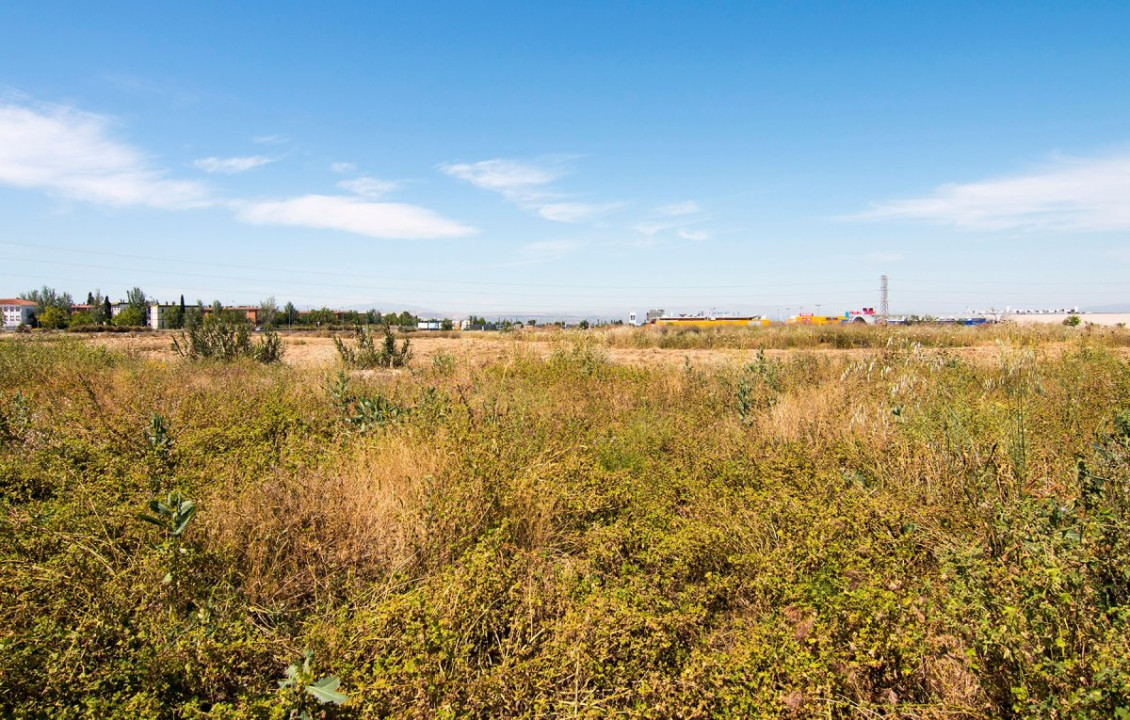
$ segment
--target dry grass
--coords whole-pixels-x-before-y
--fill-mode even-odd
[[[1120,335],[997,336],[969,347],[928,347],[919,336],[874,335],[880,348],[630,347],[638,332],[539,332],[412,339],[417,361],[410,370],[338,373],[330,338],[291,336],[284,367],[174,360],[155,335],[76,342],[55,335],[0,342],[0,596],[13,599],[0,613],[0,715],[260,718],[273,712],[275,679],[294,653],[313,648],[321,671],[340,675],[358,717],[911,717],[1104,716],[1127,700],[1130,506],[1130,436],[1120,436],[1119,412],[1130,408],[1130,372]],[[177,489],[201,504],[184,540],[183,578],[170,588],[161,582],[171,555],[136,515],[154,495]],[[164,450],[145,440],[153,412],[166,420],[172,443]]]

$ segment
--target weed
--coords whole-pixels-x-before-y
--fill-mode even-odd
[[[284,711],[288,720],[313,720],[316,706],[314,703],[340,705],[348,700],[347,695],[338,691],[341,681],[335,676],[325,676],[315,680],[315,674],[312,668],[313,653],[307,650],[299,661],[288,666],[285,671],[285,677],[278,681],[278,685]]]
[[[183,542],[183,536],[189,525],[197,513],[198,507],[194,501],[184,499],[178,491],[169,494],[165,500],[151,499],[148,507],[153,514],[137,514],[138,519],[156,526],[162,530],[162,541],[157,547],[165,551],[168,557],[168,565],[167,572],[162,580],[162,584],[172,584],[176,590],[180,590],[182,558],[189,552]]]
[[[340,337],[335,335],[333,340],[340,358],[346,366],[360,368],[392,368],[407,367],[412,357],[409,345],[409,339],[405,338],[398,348],[395,336],[389,325],[380,325],[382,334],[379,347],[373,329],[369,326],[357,325],[354,332],[356,347],[349,346]]]
[[[202,322],[189,324],[184,332],[173,336],[172,350],[180,356],[191,359],[211,358],[223,361],[229,361],[242,357],[249,357],[265,364],[278,362],[284,352],[278,333],[267,331],[262,341],[252,344],[250,337],[251,325],[244,316],[232,312],[222,311],[207,315]]]
[[[1119,717],[1130,705],[1130,370],[1125,360],[1126,332],[1048,330],[915,327],[765,329],[738,332],[558,331],[547,355],[523,331],[498,342],[500,359],[483,366],[456,358],[455,372],[335,373],[322,385],[253,363],[168,363],[59,335],[0,338],[0,710],[3,717],[207,717],[237,720],[294,715],[357,717],[753,717]],[[682,343],[670,365],[630,366],[609,360],[610,344]],[[318,665],[300,660],[277,688],[280,648],[316,648]],[[350,681],[348,704],[320,703],[313,688],[342,695],[318,667]],[[741,364],[690,348],[734,347],[750,354]],[[169,488],[135,521],[149,480]]]
[[[456,364],[454,356],[449,353],[440,351],[433,356],[432,367],[435,374],[442,377],[446,377],[450,376],[454,373]]]
[[[28,399],[22,392],[17,391],[8,402],[0,401],[0,443],[7,442],[17,443],[22,441],[31,425],[31,411]]]
[[[169,433],[169,425],[167,419],[156,413],[152,413],[149,424],[146,429],[145,434],[146,440],[150,450],[162,460],[167,460],[174,441]]]

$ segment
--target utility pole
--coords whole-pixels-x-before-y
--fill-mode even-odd
[[[888,295],[888,279],[887,275],[883,274],[880,279],[880,320],[881,324],[887,324],[889,312]]]

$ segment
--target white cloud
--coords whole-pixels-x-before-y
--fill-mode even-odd
[[[678,216],[689,215],[699,213],[701,209],[697,202],[692,200],[682,202],[658,207],[654,210],[657,214],[665,216]]]
[[[368,202],[354,197],[313,195],[307,195],[278,201],[264,201],[240,203],[235,206],[236,218],[242,222],[254,225],[277,225],[338,230],[380,239],[413,239],[462,237],[478,232],[473,228],[445,218],[425,208],[406,204]]]
[[[428,209],[410,204],[371,202],[373,198],[391,190],[396,184],[365,176],[342,184],[365,197],[306,195],[274,201],[226,200],[213,196],[205,184],[171,179],[166,171],[154,166],[143,152],[110,138],[108,118],[65,107],[0,104],[0,185],[42,190],[66,198],[109,206],[140,206],[172,210],[215,206],[229,208],[240,222],[258,225],[280,225],[337,230],[378,238],[454,238],[474,234],[476,229],[444,217]],[[203,169],[220,172],[238,172],[271,161],[266,157],[207,158],[197,162]]]
[[[541,205],[537,207],[536,211],[539,216],[552,221],[567,223],[575,223],[582,222],[607,213],[621,207],[621,203],[611,203],[597,204],[570,202],[556,202]]]
[[[284,144],[290,142],[291,138],[288,136],[280,134],[272,134],[270,135],[266,135],[253,137],[252,140],[254,143],[272,145]]]
[[[167,209],[198,207],[213,204],[207,188],[199,183],[170,179],[165,171],[154,167],[143,153],[109,137],[109,121],[104,117],[59,106],[29,107],[9,104],[0,106],[0,183],[21,188],[45,190],[65,198],[111,206],[144,206]]]
[[[337,182],[338,187],[371,199],[376,199],[384,196],[396,189],[400,185],[396,182],[368,176],[364,176],[356,178]]]
[[[856,220],[885,220],[902,219],[921,220],[970,229],[994,230],[1041,229],[1084,231],[1130,230],[1130,154],[1091,159],[1063,158],[1043,170],[1028,174],[970,183],[942,185],[928,196],[878,203],[871,210],[846,218]]]
[[[356,164],[349,162],[335,162],[330,165],[331,169],[334,173],[343,174],[353,172],[356,168]]]
[[[505,159],[495,159],[473,163],[456,163],[441,165],[439,170],[452,177],[466,181],[480,188],[499,193],[509,201],[522,209],[554,222],[575,223],[587,221],[621,207],[622,203],[588,203],[569,201],[566,197],[552,189],[550,185],[564,174],[560,164],[563,160],[559,157],[554,163],[541,165]]]
[[[209,157],[196,160],[193,164],[197,168],[211,174],[237,174],[273,162],[273,158],[262,156],[230,157],[229,158]]]
[[[681,228],[676,232],[680,238],[691,241],[703,241],[708,240],[710,236],[708,232],[704,230],[694,230],[687,228]]]
[[[650,221],[638,223],[632,228],[650,238],[661,232],[671,229],[674,225],[667,223],[653,222]]]
[[[500,193],[513,202],[522,203],[545,197],[544,187],[559,177],[560,173],[556,170],[505,159],[495,159],[474,163],[456,163],[441,165],[440,169],[447,175],[466,181],[480,188]]]

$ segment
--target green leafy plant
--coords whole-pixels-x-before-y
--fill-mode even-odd
[[[344,372],[339,372],[335,382],[330,386],[329,391],[349,424],[362,432],[388,424],[410,414],[411,409],[400,405],[381,395],[365,395],[351,391],[348,379]]]
[[[339,336],[334,336],[334,344],[343,363],[348,366],[363,369],[383,367],[393,368],[407,367],[412,357],[407,337],[398,348],[394,334],[389,324],[381,324],[382,337],[378,346],[375,330],[368,326],[357,325],[354,332],[356,346],[347,345]]]
[[[0,401],[0,442],[20,442],[31,425],[31,415],[30,406],[24,393],[17,391],[9,403]]]
[[[306,650],[302,659],[289,665],[285,671],[285,677],[277,682],[287,717],[291,720],[313,720],[313,713],[317,705],[326,704],[340,705],[348,700],[348,695],[338,691],[340,680],[335,676],[325,676],[316,680],[312,666],[313,662],[313,651]]]
[[[284,353],[278,333],[268,331],[261,342],[253,344],[250,338],[250,324],[244,316],[228,311],[219,310],[207,315],[201,323],[186,323],[186,330],[173,338],[172,349],[181,356],[191,359],[212,358],[227,361],[242,357],[251,357],[265,364],[278,362]]]
[[[165,585],[179,581],[181,561],[187,550],[183,545],[183,536],[199,508],[194,501],[183,498],[179,491],[174,491],[167,496],[166,500],[152,499],[149,503],[149,508],[153,515],[137,514],[138,519],[156,526],[162,530],[163,540],[157,547],[165,549],[169,555],[169,569],[162,581]]]
[[[446,352],[441,351],[436,353],[433,357],[432,367],[434,372],[438,375],[446,377],[452,375],[454,372],[456,364],[454,356]]]
[[[284,351],[280,336],[275,331],[267,331],[264,335],[263,340],[253,346],[252,356],[259,362],[265,364],[270,364],[281,361]]]
[[[153,413],[145,432],[146,441],[151,451],[163,460],[167,459],[172,446],[172,438],[169,432],[168,421],[158,413]]]

